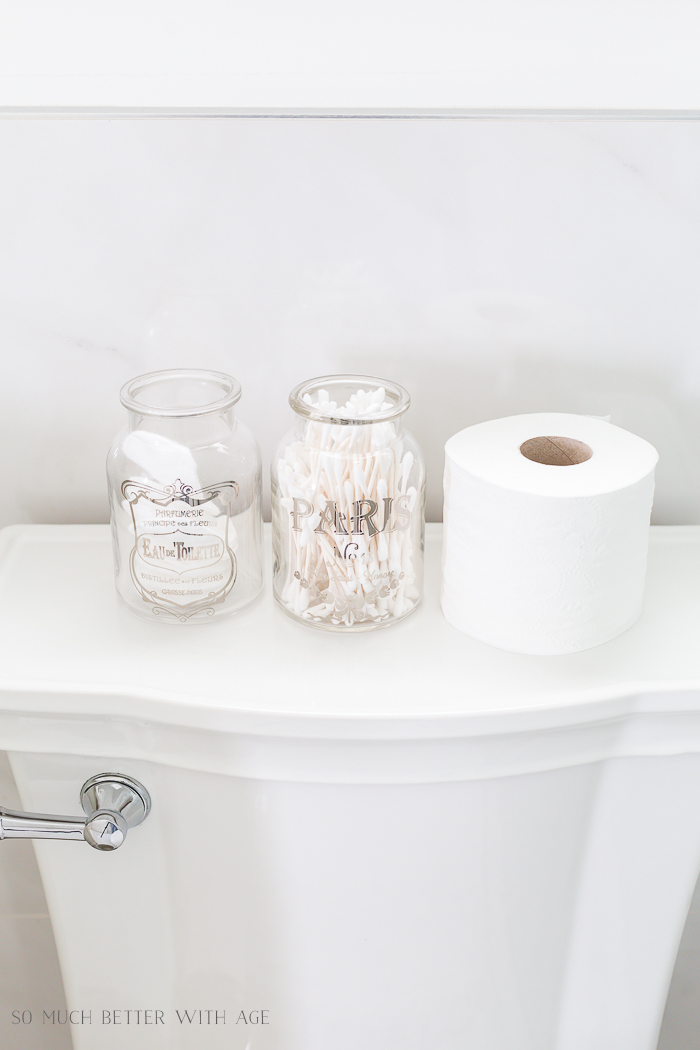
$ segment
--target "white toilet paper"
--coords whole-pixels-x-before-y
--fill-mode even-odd
[[[446,444],[442,609],[447,620],[458,629],[495,646],[518,652],[543,655],[573,653],[608,641],[629,628],[641,614],[657,451],[648,442],[600,419],[566,414],[546,413],[503,418],[472,426],[453,436]]]

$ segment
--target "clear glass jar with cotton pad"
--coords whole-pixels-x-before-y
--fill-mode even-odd
[[[411,404],[407,391],[397,384],[368,376],[340,375],[320,377],[301,384],[291,392],[289,401],[297,416],[296,425],[281,442],[272,461],[273,588],[275,597],[285,612],[310,626],[337,631],[363,631],[389,625],[411,613],[421,600],[424,538],[425,465],[415,439],[403,428],[403,416]]]
[[[261,459],[259,447],[247,428],[235,418],[234,408],[242,393],[235,378],[219,372],[185,369],[156,372],[134,378],[121,389],[121,400],[128,412],[128,425],[117,435],[107,461],[117,594],[123,603],[134,613],[153,622],[189,624],[221,619],[249,605],[262,590],[261,511]]]

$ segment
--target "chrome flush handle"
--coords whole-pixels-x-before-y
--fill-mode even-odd
[[[0,839],[21,838],[64,840],[86,840],[93,848],[104,851],[113,851],[123,844],[128,830],[141,824],[151,810],[150,794],[138,781],[124,774],[103,773],[90,778],[81,788],[80,799],[86,818],[16,812],[0,807]]]

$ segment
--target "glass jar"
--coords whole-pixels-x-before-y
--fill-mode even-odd
[[[414,610],[421,599],[424,537],[425,466],[415,439],[403,429],[402,417],[411,404],[408,393],[397,384],[366,376],[342,375],[313,379],[294,388],[288,400],[298,417],[295,428],[284,437],[274,456],[272,466],[273,584],[275,597],[286,613],[311,626],[340,631],[362,631],[392,624]]]
[[[204,370],[169,370],[142,375],[128,382],[121,390],[121,400],[128,412],[128,424],[117,436],[108,456],[107,465],[117,592],[122,602],[133,612],[149,620],[175,624],[201,622],[225,617],[249,605],[262,590],[261,513],[261,459],[259,447],[247,428],[235,419],[234,406],[242,395],[239,383],[232,376]]]

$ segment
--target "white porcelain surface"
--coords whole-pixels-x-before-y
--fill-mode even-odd
[[[436,1043],[448,1050],[513,1050],[627,1050],[654,1050],[673,967],[700,863],[700,660],[698,656],[700,528],[654,529],[646,610],[640,622],[622,637],[587,653],[558,658],[518,657],[472,642],[448,626],[438,612],[440,526],[428,529],[426,605],[386,634],[380,651],[371,635],[341,640],[317,635],[264,603],[237,619],[196,632],[144,628],[115,604],[106,527],[29,527],[7,530],[0,565],[0,607],[9,610],[1,628],[8,645],[0,696],[0,744],[7,749],[25,808],[75,813],[81,782],[108,767],[142,779],[153,796],[153,812],[114,857],[70,843],[36,844],[70,1007],[87,1009],[160,1009],[173,1024],[129,1031],[131,1044],[142,1048],[249,1045],[252,1050],[383,1050],[398,1032],[406,1050]],[[270,1010],[270,1027],[241,1035],[234,1026],[176,1027],[176,1009]],[[75,1050],[103,1050],[115,1029],[85,1025],[73,1030]],[[309,689],[310,671],[332,688]],[[44,601],[35,602],[40,572]]]
[[[69,1005],[77,1009],[164,1009],[164,1027],[130,1029],[130,1044],[139,1047],[249,1046],[258,1050],[384,1049],[400,1036],[402,1048],[417,1050],[432,1041],[449,1050],[471,1043],[488,1050],[590,1050],[654,1050],[680,934],[700,861],[700,828],[695,801],[700,784],[700,756],[616,759],[529,775],[438,784],[324,785],[225,777],[121,758],[116,751],[107,764],[139,775],[153,793],[154,811],[113,858],[70,844],[40,843],[37,851],[51,910]],[[18,754],[12,762],[27,808],[75,808],[76,786],[105,760],[83,756]],[[73,1029],[75,1050],[97,1050],[120,1043],[113,1031],[96,1025]],[[184,1007],[226,1011],[227,1025],[181,1029],[175,1011]],[[242,1037],[232,1021],[243,1009],[269,1009],[270,1027]]]
[[[221,118],[196,120],[0,120],[0,344],[4,374],[0,398],[0,441],[14,453],[3,461],[1,523],[107,521],[103,458],[124,417],[117,393],[125,379],[154,368],[203,365],[235,374],[244,385],[239,414],[259,438],[267,464],[275,443],[292,422],[286,394],[303,378],[350,370],[394,378],[410,390],[414,404],[406,420],[428,456],[428,521],[441,518],[444,440],[470,423],[523,412],[560,411],[601,415],[647,439],[659,449],[655,521],[661,524],[700,523],[698,275],[700,271],[700,122]]]
[[[15,526],[0,534],[0,629],[6,644],[0,681],[3,711],[27,715],[13,722],[13,749],[36,749],[45,729],[49,737],[67,716],[80,720],[81,734],[70,728],[73,744],[90,749],[100,742],[111,718],[118,719],[110,731],[133,756],[148,757],[156,746],[195,766],[254,776],[257,763],[279,762],[296,748],[302,780],[315,768],[342,777],[344,755],[352,767],[357,741],[403,740],[395,762],[435,745],[435,760],[441,763],[438,780],[465,775],[458,753],[450,761],[441,747],[449,737],[474,750],[471,775],[484,775],[492,758],[478,755],[484,736],[500,740],[497,761],[515,762],[508,772],[537,770],[584,755],[639,754],[639,748],[662,754],[673,748],[673,724],[684,725],[684,745],[700,728],[696,707],[700,682],[700,651],[695,643],[700,625],[700,594],[695,584],[700,565],[699,527],[652,528],[644,613],[632,628],[609,643],[584,652],[554,658],[507,653],[467,637],[446,623],[439,609],[441,525],[427,525],[425,600],[416,612],[389,631],[344,639],[310,630],[289,620],[274,604],[268,588],[262,601],[232,620],[183,631],[142,623],[118,605],[114,590],[109,530],[106,526]],[[521,754],[520,735],[545,729],[557,734]],[[231,753],[220,744],[218,732],[243,734],[247,747]],[[148,725],[150,736],[131,736],[124,719]],[[382,779],[383,760],[369,761],[367,776]],[[634,723],[634,732],[620,725],[625,715]],[[384,772],[391,782],[397,775],[398,765]],[[416,767],[409,780],[429,775]]]

